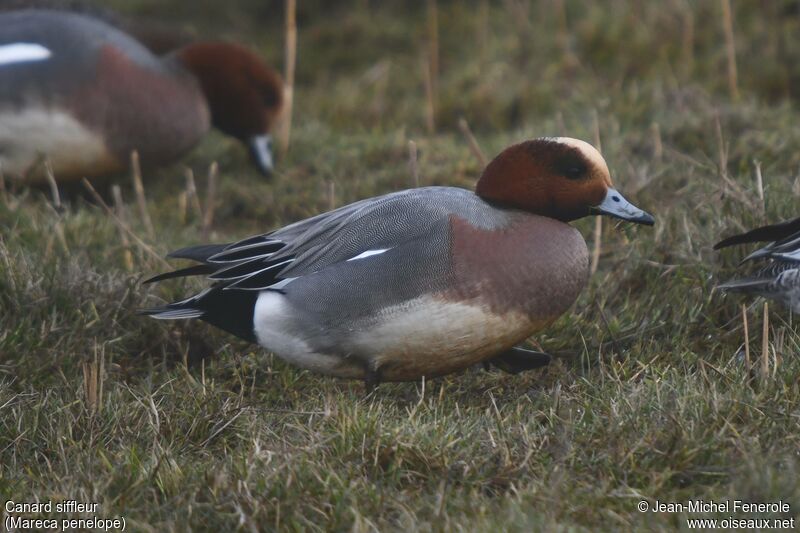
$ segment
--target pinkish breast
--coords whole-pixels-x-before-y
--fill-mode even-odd
[[[451,301],[478,303],[497,315],[504,315],[510,312],[521,312],[541,327],[554,321],[571,306],[588,280],[589,270],[588,250],[581,234],[568,224],[546,217],[520,212],[511,215],[511,222],[503,228],[490,230],[478,228],[465,220],[452,215],[450,223],[451,239],[450,259],[454,285],[444,296]]]
[[[106,44],[99,53],[96,77],[85,84],[73,97],[71,105],[79,119],[103,137],[109,149],[121,161],[126,163],[132,150],[138,150],[143,164],[150,165],[166,163],[181,156],[197,143],[209,128],[209,113],[205,99],[195,79],[176,65],[164,61],[164,67],[157,70],[140,65],[131,59],[123,51]]]

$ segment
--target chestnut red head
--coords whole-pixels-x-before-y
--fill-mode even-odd
[[[651,226],[655,222],[652,216],[630,204],[613,186],[606,162],[597,150],[586,142],[577,139],[560,137],[534,139],[517,144],[505,149],[487,165],[476,187],[476,193],[487,201],[524,210],[564,221],[571,221],[594,213],[607,215]]]
[[[215,127],[247,144],[256,163],[262,172],[269,174],[272,169],[271,142],[270,131],[280,115],[283,101],[283,83],[279,74],[265,65],[261,58],[253,52],[240,45],[222,42],[198,42],[186,46],[177,52],[177,57],[185,67],[194,74],[200,84],[209,106],[212,123]]]

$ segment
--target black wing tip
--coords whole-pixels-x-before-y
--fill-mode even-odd
[[[142,284],[148,284],[174,278],[195,276],[200,275],[206,275],[214,273],[216,269],[213,265],[200,264],[156,275],[143,281]]]
[[[195,245],[182,248],[169,252],[166,257],[172,259],[188,259],[200,262],[206,262],[209,257],[222,251],[227,247],[230,246],[230,243],[221,243],[219,244],[209,244]]]
[[[186,247],[174,250],[166,254],[166,258],[170,259],[187,258],[192,258],[186,256],[196,247]]]

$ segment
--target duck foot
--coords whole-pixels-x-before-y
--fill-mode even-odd
[[[491,365],[511,374],[517,374],[521,372],[546,366],[551,362],[552,358],[549,354],[532,350],[517,347],[513,347],[505,352],[485,362],[485,366]]]

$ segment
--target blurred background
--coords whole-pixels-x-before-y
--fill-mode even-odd
[[[744,2],[672,0],[667,2],[613,1],[602,3],[562,0],[373,2],[313,1],[298,2],[296,15],[298,31],[292,149],[282,165],[278,188],[294,183],[335,183],[338,203],[409,185],[407,141],[417,142],[423,183],[458,183],[469,186],[480,172],[481,164],[468,156],[458,120],[465,120],[489,159],[510,142],[533,136],[566,134],[599,143],[619,181],[633,181],[635,188],[663,173],[672,174],[680,158],[661,156],[672,151],[719,166],[719,146],[698,141],[722,138],[730,167],[751,165],[754,158],[764,162],[764,170],[794,173],[800,164],[800,153],[774,158],[790,139],[796,132],[789,117],[800,91],[799,3],[795,1]],[[127,28],[134,24],[140,33],[150,31],[179,42],[193,38],[227,39],[253,46],[273,67],[285,72],[285,3],[280,1],[209,2],[113,1],[99,3],[68,1],[32,2],[88,11]],[[222,172],[248,173],[232,140],[215,135],[188,160],[193,165],[219,161]],[[256,207],[236,211],[242,216],[256,214],[261,225],[280,221],[271,204],[269,213]],[[328,201],[324,196],[314,203],[303,197],[307,211],[286,213],[294,218],[320,210]],[[6,0],[5,7],[32,4],[21,0]]]

